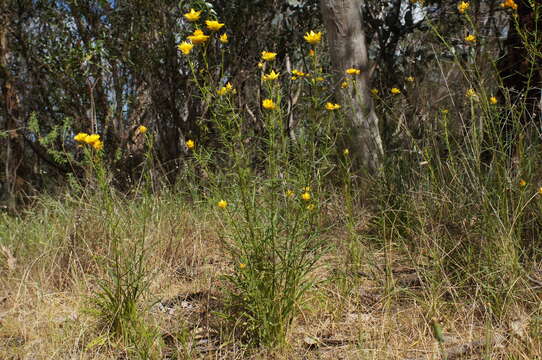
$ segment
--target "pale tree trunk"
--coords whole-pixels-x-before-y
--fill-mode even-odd
[[[368,58],[361,9],[363,0],[320,0],[322,16],[327,32],[326,36],[328,41],[331,58],[337,81],[350,78],[356,79],[348,88],[339,90],[337,94],[337,98],[347,111],[350,122],[351,132],[350,146],[351,153],[356,162],[374,172],[380,169],[383,152],[383,148],[378,125],[379,120],[375,112],[370,92]],[[361,75],[346,75],[345,70],[349,68],[361,69]]]

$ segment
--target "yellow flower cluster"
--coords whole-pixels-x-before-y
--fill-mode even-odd
[[[81,143],[85,143],[92,146],[94,149],[98,150],[102,150],[103,148],[103,143],[100,139],[100,135],[98,134],[89,134],[81,132],[74,136],[74,140]]]
[[[465,95],[469,98],[473,98],[477,96],[477,94],[475,90],[471,88],[467,90]]]
[[[489,100],[490,104],[494,105],[498,103],[498,101],[496,97],[494,96],[490,97]]]
[[[225,95],[229,93],[235,93],[235,90],[229,81],[225,86],[217,90],[217,94],[221,96]]]
[[[262,60],[267,61],[271,61],[275,60],[277,54],[273,52],[263,51],[262,50],[261,55]]]
[[[274,110],[276,107],[276,105],[272,99],[265,99],[262,101],[262,105],[264,109],[270,110]]]
[[[510,8],[514,10],[517,10],[518,6],[514,0],[505,0],[504,2],[500,4],[500,7],[505,8]]]
[[[269,81],[276,80],[279,76],[280,75],[273,70],[268,74],[266,74],[262,75],[262,80],[267,81]]]
[[[349,75],[359,75],[361,72],[361,70],[354,68],[350,68],[346,70],[345,73]]]
[[[189,55],[195,45],[202,44],[208,41],[211,35],[207,35],[200,29],[195,29],[193,33],[187,37],[189,41],[184,41],[180,43],[177,47],[184,55]],[[195,22],[199,20],[201,16],[202,11],[196,11],[192,8],[189,12],[183,15],[186,20],[190,22]],[[213,31],[217,31],[221,29],[225,24],[219,22],[215,20],[206,20],[205,22],[208,30]],[[221,43],[225,44],[229,42],[227,34],[223,33],[218,39]]]
[[[311,32],[307,32],[304,37],[305,41],[312,45],[318,44],[321,40],[322,34],[321,32],[316,33],[313,31],[309,31]]]
[[[192,149],[195,147],[195,142],[192,140],[187,140],[186,143],[187,148],[191,150]]]
[[[468,9],[470,7],[470,3],[469,2],[461,1],[458,5],[457,7],[460,14],[464,14]]]
[[[225,209],[228,205],[227,201],[223,200],[220,200],[217,204],[218,207],[222,209]]]
[[[214,20],[206,20],[206,25],[208,30],[209,29],[211,31],[217,31],[221,29],[225,24],[223,23],[219,23],[218,21]]]
[[[470,34],[465,37],[465,41],[471,43],[475,43],[477,40],[476,36],[472,34]]]
[[[394,95],[400,94],[401,92],[402,91],[398,88],[395,87],[391,89],[390,92]]]
[[[325,106],[327,110],[332,111],[340,109],[341,105],[332,103],[331,102],[327,102]]]
[[[136,129],[136,133],[141,134],[145,134],[148,130],[146,126],[142,125],[141,125]]]

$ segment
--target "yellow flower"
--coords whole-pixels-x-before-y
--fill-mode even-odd
[[[223,23],[219,23],[218,21],[214,20],[206,20],[206,24],[207,28],[208,29],[212,31],[217,31],[221,29],[225,24]]]
[[[258,68],[262,69],[264,65],[264,63],[260,62],[257,64]]]
[[[477,39],[475,35],[471,34],[469,34],[469,35],[465,37],[465,41],[471,43],[475,43]]]
[[[148,129],[144,125],[140,125],[136,130],[136,132],[140,134],[144,134],[146,133]]]
[[[265,99],[262,101],[262,105],[265,109],[270,110],[274,110],[276,107],[276,105],[272,99]]]
[[[441,110],[442,114],[446,115],[447,113],[448,115],[449,110],[447,109],[443,109]]]
[[[504,2],[499,5],[503,8],[511,8],[515,10],[517,10],[518,5],[516,4],[514,0],[505,0]]]
[[[372,90],[371,88],[371,93],[374,95],[378,95],[379,91],[378,89],[374,88]]]
[[[239,268],[241,269],[245,269],[247,265],[244,263],[239,263]]]
[[[350,68],[345,71],[347,73],[345,74],[352,75],[359,75],[361,72],[361,70],[353,68]]]
[[[300,71],[294,69],[294,70],[291,71],[292,75],[296,76],[297,77],[303,77],[307,75],[307,74],[304,73]]]
[[[315,56],[315,51],[312,49],[310,49],[309,52],[309,56]]]
[[[470,5],[470,3],[469,2],[461,1],[458,5],[457,7],[460,14],[466,13],[464,12],[467,11]]]
[[[542,195],[542,187],[540,187],[538,191],[539,194]]]
[[[349,149],[347,148],[343,150],[343,154],[344,156],[348,156],[349,154]]]
[[[311,32],[307,32],[304,37],[305,41],[312,45],[318,44],[321,40],[322,34],[321,32],[316,33],[313,31],[309,31]]]
[[[266,81],[275,80],[279,77],[279,74],[275,73],[275,71],[273,70],[268,74],[266,74],[262,75],[262,80]]]
[[[521,187],[525,187],[527,184],[527,182],[523,179],[522,178],[519,182],[519,186]]]
[[[476,91],[473,89],[471,88],[467,90],[465,95],[470,98],[473,98],[477,96]]]
[[[192,8],[189,13],[184,14],[184,16],[189,22],[193,22],[199,20],[201,13],[201,11],[196,11]]]
[[[314,210],[315,209],[315,205],[314,204],[311,204],[307,205],[306,209],[310,211]]]
[[[220,200],[217,204],[218,207],[222,209],[225,209],[227,207],[228,203],[224,200]]]
[[[395,88],[395,87],[391,89],[390,92],[395,95],[400,94],[401,92],[401,90],[397,88]]]
[[[193,34],[193,35],[188,36],[188,38],[192,43],[193,44],[200,44],[206,42],[209,38],[209,36],[204,34],[202,30],[198,29],[196,29]]]
[[[409,76],[404,79],[408,82],[414,82],[415,80],[416,79],[412,76]]]
[[[292,75],[291,80],[295,80],[294,81],[298,79],[298,77],[294,76],[293,77]]]
[[[287,197],[291,198],[295,195],[293,191],[289,189],[290,190],[287,190],[285,194],[286,194]]]
[[[186,145],[188,149],[193,149],[195,147],[195,143],[194,141],[189,139],[189,140],[186,141]]]
[[[228,43],[229,41],[228,37],[226,33],[222,34],[219,38],[219,41],[224,44]]]
[[[322,77],[318,77],[314,78],[315,83],[316,82],[319,82],[324,81],[324,78]]]
[[[93,148],[97,150],[102,150],[103,148],[103,142],[99,140],[98,140],[93,143],[92,144]]]
[[[235,90],[229,81],[225,86],[217,90],[217,94],[221,96],[225,95],[225,94],[233,92],[234,94],[235,92]]]
[[[271,61],[275,60],[277,54],[273,52],[263,51],[262,50],[261,55],[262,60],[267,61]]]
[[[83,141],[88,144],[91,145],[100,140],[100,135],[96,134],[92,134],[87,136],[86,136]]]
[[[339,104],[335,104],[330,102],[327,102],[325,106],[327,110],[331,111],[339,109],[341,106]]]
[[[191,51],[192,50],[194,45],[193,44],[189,42],[184,41],[176,47],[178,47],[178,50],[182,51],[183,54],[188,55]]]
[[[497,104],[498,102],[497,98],[495,96],[491,96],[493,97],[490,97],[489,102],[493,105]]]
[[[86,138],[86,137],[90,136],[86,133],[81,132],[77,134],[74,138],[75,141],[80,142],[84,142]]]
[[[301,199],[305,201],[309,201],[311,198],[310,192],[306,191],[302,194],[301,195]]]
[[[348,88],[349,85],[347,81],[343,81],[340,86],[342,87],[340,88]]]

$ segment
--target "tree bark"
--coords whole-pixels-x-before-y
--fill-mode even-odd
[[[349,139],[352,156],[356,163],[374,172],[380,169],[383,152],[383,148],[378,125],[379,120],[375,112],[370,92],[368,59],[365,34],[361,11],[363,0],[320,0],[322,16],[326,28],[332,65],[338,83],[344,80],[345,76],[352,77],[351,75],[345,75],[345,70],[349,68],[361,69],[361,74],[353,76],[355,80],[348,88],[339,90],[336,95],[341,104],[348,109],[347,115],[349,119],[351,130],[351,139]]]

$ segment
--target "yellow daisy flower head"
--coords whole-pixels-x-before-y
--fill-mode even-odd
[[[327,102],[325,105],[326,109],[330,111],[334,111],[335,110],[340,109],[341,105],[332,103],[331,102]]]
[[[468,98],[473,98],[477,96],[477,94],[475,90],[471,88],[467,90],[465,94]]]
[[[206,25],[208,30],[209,29],[211,31],[217,31],[221,29],[225,24],[223,23],[219,23],[218,21],[214,20],[206,20]]]
[[[310,204],[308,205],[307,205],[306,209],[310,211],[314,210],[315,208],[315,204]]]
[[[349,154],[349,149],[347,148],[346,147],[343,151],[343,155],[346,156],[350,155]]]
[[[222,209],[225,209],[228,205],[227,201],[223,200],[219,200],[221,201],[218,201],[217,206]]]
[[[96,150],[102,150],[104,146],[103,142],[99,140],[98,140],[93,143],[92,144],[93,148]]]
[[[272,99],[264,99],[262,102],[263,109],[264,108],[268,110],[274,110],[276,107],[276,105]]]
[[[266,74],[262,75],[262,80],[267,81],[269,81],[276,80],[279,76],[280,75],[273,70],[268,74]]]
[[[378,89],[374,88],[372,90],[371,88],[371,93],[374,95],[378,95],[379,91]]]
[[[359,75],[361,72],[361,70],[353,68],[350,68],[346,70],[345,73],[349,75]]]
[[[273,52],[263,51],[262,50],[261,55],[262,60],[267,61],[271,61],[275,60],[277,54]]]
[[[541,196],[542,194],[542,187],[541,187],[538,189],[538,192]]]
[[[291,71],[291,72],[293,76],[302,77],[306,76],[306,74],[300,71],[294,69],[294,70]]]
[[[496,97],[494,96],[490,97],[489,100],[490,104],[494,105],[498,103],[498,101]]]
[[[88,144],[91,145],[100,140],[100,135],[98,134],[92,134],[87,136],[86,136],[83,141]]]
[[[310,192],[306,191],[302,194],[301,195],[301,199],[305,201],[309,201],[311,198]]]
[[[408,82],[414,82],[415,80],[416,79],[412,76],[409,76],[404,79]]]
[[[344,89],[344,88],[348,88],[349,87],[349,83],[347,81],[343,81],[340,85],[340,87]]]
[[[519,184],[520,187],[524,187],[528,184],[527,183],[524,179],[520,179],[518,184]]]
[[[228,43],[229,42],[228,35],[225,33],[223,34],[219,37],[219,41],[224,44]]]
[[[85,142],[86,137],[90,136],[87,133],[81,132],[74,136],[74,140],[78,142]]]
[[[244,263],[239,263],[239,268],[241,269],[245,269],[247,265]]]
[[[315,32],[311,30],[311,31],[306,33],[304,37],[305,41],[312,45],[318,44],[321,40],[322,34],[321,32],[315,33]]]
[[[202,11],[196,11],[192,8],[189,12],[184,14],[185,19],[190,22],[194,22],[198,20],[199,20]]]
[[[192,43],[193,44],[201,44],[205,42],[209,39],[210,36],[204,34],[202,30],[198,29],[196,29],[193,33],[193,34],[187,37]]]
[[[225,95],[229,93],[234,93],[236,92],[230,82],[229,81],[226,85],[217,90],[217,94],[221,96]]]
[[[140,125],[136,130],[137,133],[140,134],[145,134],[148,130],[146,126],[142,125]]]
[[[192,50],[194,46],[191,42],[184,41],[177,46],[177,47],[184,55],[188,55]]]
[[[186,141],[186,144],[187,148],[191,150],[192,149],[195,147],[195,142],[192,140],[190,139]]]
[[[264,67],[264,63],[260,62],[257,64],[258,68],[262,69]]]
[[[295,194],[294,193],[292,190],[288,189],[285,194],[286,196],[286,197],[290,198],[294,197]]]
[[[470,34],[466,36],[464,40],[467,42],[471,43],[475,43],[477,40],[476,36],[472,34]]]
[[[398,88],[395,87],[391,89],[390,92],[395,95],[402,93],[400,92],[402,91]]]
[[[458,5],[457,7],[460,14],[464,14],[468,9],[470,7],[470,3],[469,2],[461,1]]]

